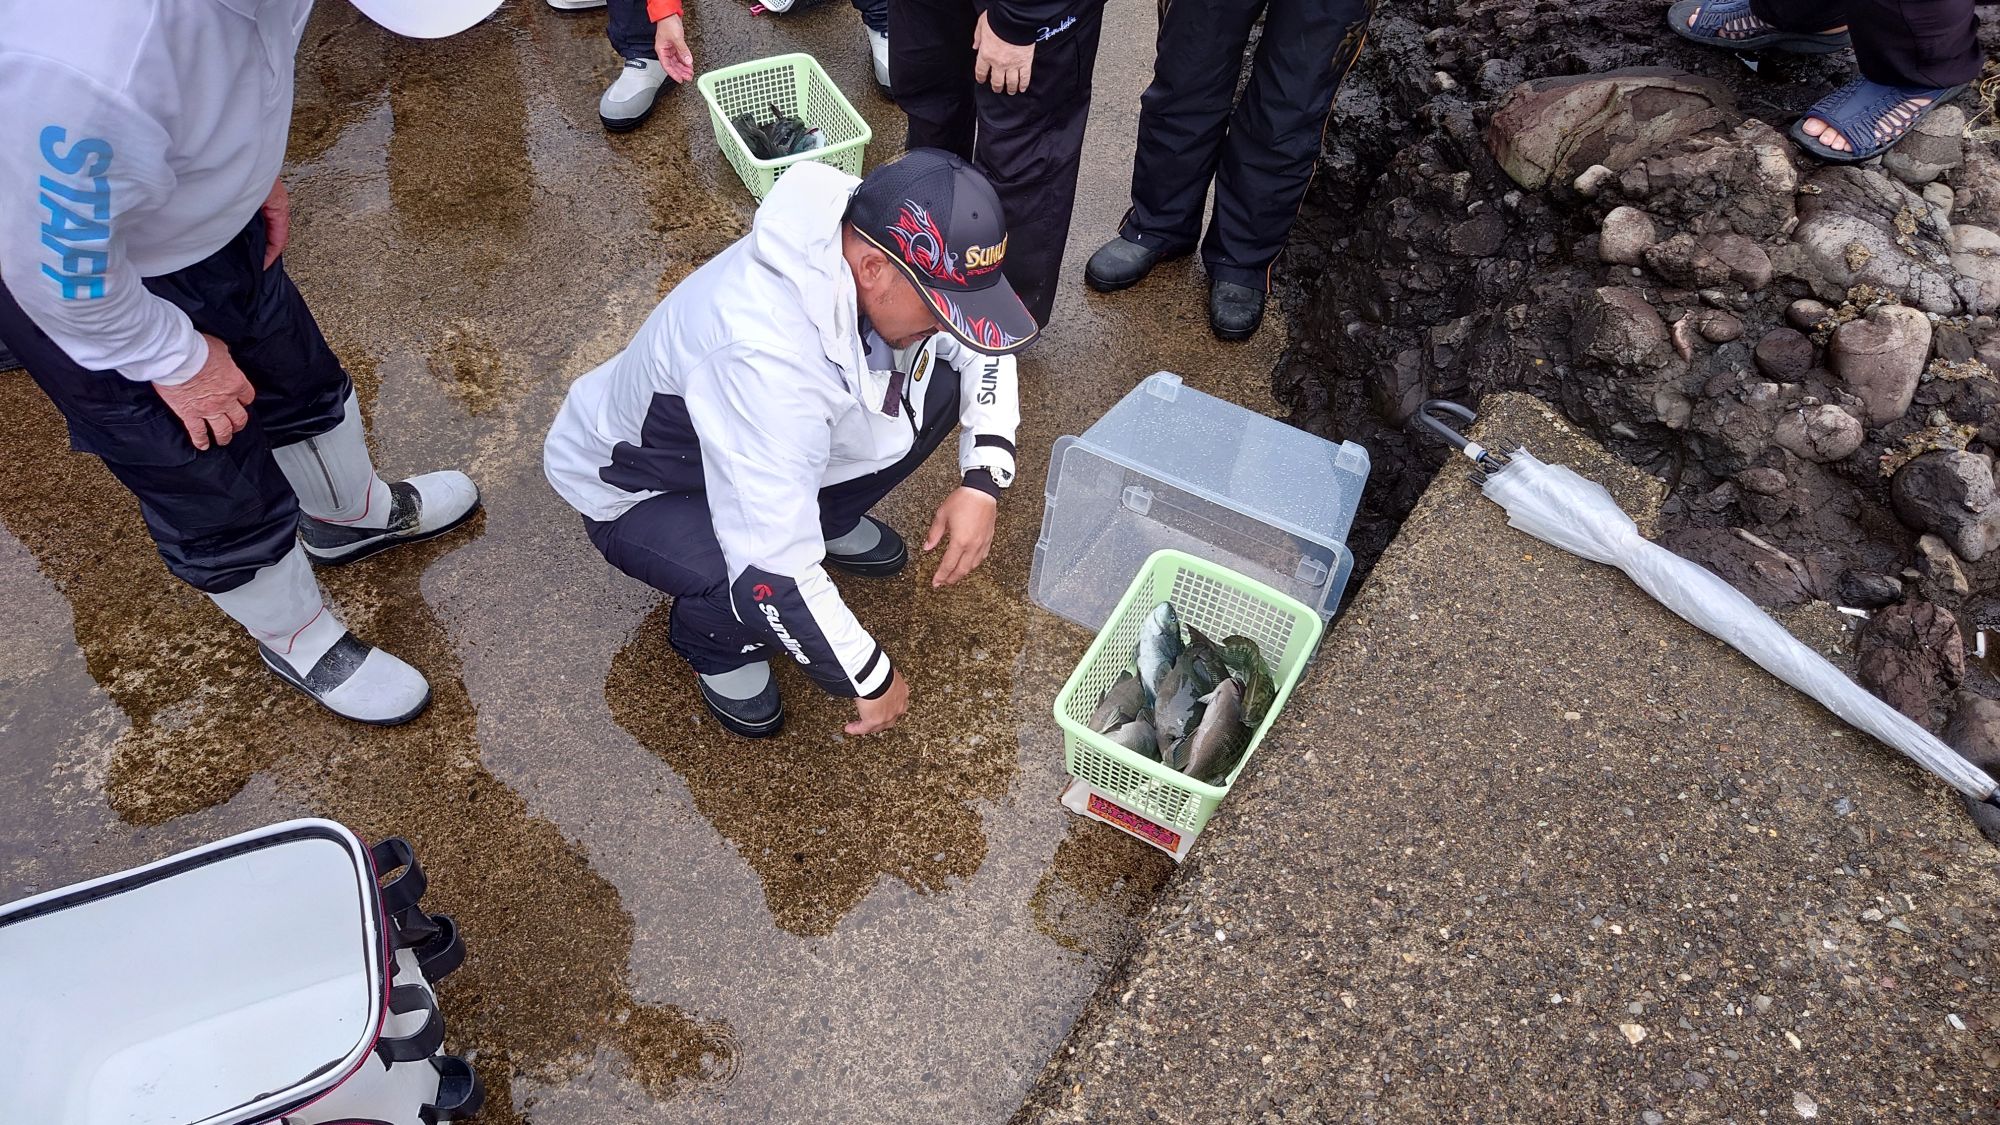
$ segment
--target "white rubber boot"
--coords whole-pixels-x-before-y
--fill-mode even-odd
[[[864,25],[863,30],[867,39],[876,81],[886,93],[891,91],[889,64],[889,38],[887,32],[878,32]]]
[[[428,706],[432,693],[423,675],[406,663],[355,638],[324,603],[304,550],[296,547],[279,562],[259,570],[249,583],[225,593],[208,595],[220,608],[258,639],[262,660],[279,676],[341,717],[376,725],[394,725],[414,719]]]
[[[356,561],[399,544],[420,541],[449,531],[468,520],[480,506],[477,488],[465,474],[447,469],[391,483],[383,481],[372,466],[356,398],[350,393],[342,422],[326,434],[272,450],[304,512],[300,532],[312,561],[326,566]]]

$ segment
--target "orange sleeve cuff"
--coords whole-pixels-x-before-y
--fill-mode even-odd
[[[647,0],[646,6],[649,19],[656,22],[671,16],[681,16],[683,12],[681,0]]]

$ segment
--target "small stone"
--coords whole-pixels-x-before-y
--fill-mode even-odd
[[[1954,289],[1969,311],[1976,314],[1990,313],[2000,306],[2000,235],[1983,227],[1961,224],[1950,227],[1950,263],[1959,276]]]
[[[1882,425],[1901,417],[1908,410],[1920,378],[1928,362],[1932,331],[1930,320],[1919,310],[1899,305],[1884,305],[1871,310],[1864,319],[1842,323],[1833,333],[1829,349],[1829,364],[1846,388],[1863,402],[1869,425]]]
[[[1788,321],[1793,327],[1803,331],[1813,331],[1830,312],[1828,306],[1819,301],[1808,298],[1793,301],[1788,307],[1786,315]]]
[[[1792,1031],[1788,1030],[1783,1035],[1794,1050],[1803,1050],[1803,1045],[1802,1041],[1798,1035]]]
[[[1970,587],[1961,563],[1948,544],[1936,535],[1927,534],[1920,536],[1917,544],[1919,555],[1919,571],[1929,582],[1929,593],[1936,595],[1948,595],[1962,598],[1970,594]]]
[[[1701,336],[1710,342],[1719,344],[1735,341],[1743,336],[1744,324],[1739,318],[1725,311],[1713,309],[1703,309],[1694,314],[1694,324]]]
[[[1956,1013],[1950,1013],[1947,1017],[1947,1022],[1953,1029],[1964,1032],[1967,1028],[1962,1018]]]
[[[1435,91],[1442,93],[1452,92],[1458,89],[1458,83],[1446,71],[1436,71],[1432,76],[1432,86]]]
[[[1924,186],[1921,192],[1922,197],[1947,221],[1955,204],[1955,195],[1951,186],[1938,182],[1933,182]]]
[[[1754,358],[1759,369],[1770,378],[1782,382],[1796,381],[1815,365],[1815,350],[1809,338],[1795,329],[1780,327],[1769,331],[1759,340],[1754,350]]]
[[[1961,164],[1964,160],[1962,135],[1965,125],[1964,112],[1951,104],[1934,109],[1883,157],[1883,167],[1897,178],[1911,185],[1927,184]]]
[[[1811,1119],[1816,1118],[1819,1113],[1819,1107],[1815,1100],[1803,1091],[1795,1091],[1793,1097],[1793,1106],[1800,1118]]]
[[[1627,1039],[1630,1044],[1635,1046],[1647,1037],[1647,1031],[1643,1026],[1633,1023],[1625,1023],[1618,1025],[1620,1031]]]
[[[1226,942],[1227,938],[1226,930],[1221,929],[1214,930],[1214,940],[1219,943]]]
[[[1790,483],[1782,471],[1768,466],[1754,466],[1738,473],[1734,479],[1747,491],[1764,496],[1778,496],[1785,492]]]
[[[1563,717],[1565,721],[1579,721],[1582,717],[1580,713],[1572,710],[1564,712]]]
[[[1630,206],[1619,206],[1606,215],[1600,229],[1598,254],[1601,260],[1607,263],[1638,267],[1644,260],[1644,252],[1658,241],[1659,236],[1655,222],[1646,212]]]
[[[1771,1008],[1774,1002],[1772,997],[1761,994],[1753,996],[1752,1007],[1758,1013],[1765,1013]]]
[[[1655,1110],[1647,1110],[1642,1113],[1641,1118],[1643,1125],[1664,1125],[1666,1119],[1663,1114]]]
[[[1883,920],[1885,916],[1882,911],[1876,908],[1870,908],[1861,912],[1860,919],[1866,922],[1879,922]]]
[[[1781,414],[1773,431],[1773,440],[1782,448],[1805,460],[1821,463],[1843,460],[1858,450],[1865,438],[1865,431],[1859,419],[1841,407],[1829,404],[1801,406]]]
[[[1838,591],[1842,604],[1859,609],[1876,609],[1901,601],[1904,594],[1904,585],[1900,579],[1892,575],[1860,570],[1850,570],[1841,576]]]
[[[1726,268],[1728,278],[1748,292],[1758,292],[1770,284],[1773,274],[1773,266],[1767,252],[1754,241],[1742,235],[1731,232],[1717,235],[1709,235],[1702,240],[1702,247]]]
[[[1900,917],[1888,919],[1887,927],[1906,934],[1912,933],[1911,927]]]
[[[1577,192],[1588,198],[1595,198],[1601,191],[1604,185],[1617,176],[1612,169],[1601,164],[1593,164],[1577,176],[1572,185]]]
[[[1939,535],[1966,561],[1976,563],[2000,546],[2000,487],[1996,483],[1993,459],[1964,450],[1937,450],[1917,456],[1897,470],[1891,482],[1891,497],[1897,516],[1914,529]]]

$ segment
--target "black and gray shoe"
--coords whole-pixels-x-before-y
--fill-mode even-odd
[[[1087,262],[1085,269],[1085,281],[1091,288],[1101,292],[1113,292],[1127,288],[1139,282],[1160,262],[1184,256],[1188,252],[1168,253],[1151,249],[1120,236],[1111,240],[1098,249]]]
[[[1213,333],[1222,340],[1237,341],[1249,338],[1260,327],[1267,295],[1261,290],[1227,281],[1217,280],[1211,283],[1209,302],[1209,318]]]
[[[747,738],[761,738],[773,736],[782,731],[784,717],[781,697],[775,678],[767,678],[762,689],[747,699],[730,698],[711,688],[706,677],[698,676],[697,682],[700,695],[709,712],[729,731]]]
[[[389,483],[391,506],[387,527],[363,528],[321,521],[301,514],[300,533],[307,555],[315,565],[339,565],[364,559],[396,545],[424,540],[447,533],[470,519],[481,506],[477,488],[464,473],[446,470]]]
[[[868,551],[850,554],[838,554],[830,550],[824,556],[827,563],[853,574],[865,577],[892,577],[907,567],[909,556],[905,542],[899,534],[887,525],[869,516],[862,517],[877,527],[881,536],[876,545]]]
[[[258,647],[265,664],[280,677],[340,717],[372,725],[394,726],[417,718],[431,702],[431,689],[423,675],[407,663],[345,632],[306,673],[300,674],[286,658],[262,643]]]

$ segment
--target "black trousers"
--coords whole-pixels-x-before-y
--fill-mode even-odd
[[[1894,86],[1940,88],[1972,82],[1980,76],[1983,61],[1977,42],[1978,23],[1972,0],[1751,0],[1752,11],[1758,18],[1786,30],[1818,32],[1846,23],[1861,75],[1871,81]]]
[[[654,37],[655,25],[648,15],[645,0],[607,0],[607,37],[622,59],[657,60]]]
[[[1101,2],[1081,11],[1074,23],[1036,45],[1028,90],[1016,95],[999,94],[973,81],[975,54],[971,44],[982,0],[890,0],[890,70],[894,97],[909,118],[907,146],[946,149],[969,161],[993,182],[1007,220],[1008,242],[1004,273],[1039,325],[1048,324],[1071,221],[1103,13]]]
[[[1268,291],[1270,269],[1286,241],[1311,179],[1338,85],[1360,52],[1373,0],[1161,0],[1154,79],[1142,97],[1131,208],[1120,232],[1126,239],[1172,255],[1192,250],[1201,234],[1203,206],[1213,180],[1215,194],[1213,217],[1200,249],[1210,277]],[[1240,103],[1234,97],[1250,32],[1261,14],[1266,23]]]
[[[97,455],[138,500],[145,523],[170,571],[202,591],[220,594],[236,588],[294,548],[299,514],[297,499],[270,450],[328,432],[341,422],[351,383],[280,262],[264,270],[265,227],[259,215],[235,239],[207,259],[173,273],[144,280],[148,289],[186,312],[198,330],[222,339],[256,391],[247,426],[225,444],[199,452],[152,385],[81,367],[31,321],[8,289],[16,280],[0,284],[0,334],[66,418],[73,450]]]
[[[614,521],[584,519],[588,536],[610,564],[627,574],[675,598],[669,621],[669,643],[701,674],[718,674],[768,657],[767,631],[738,621],[732,605],[724,557],[718,542],[705,491],[661,494],[635,505]],[[823,488],[818,496],[822,538],[836,538],[854,529],[865,514],[908,477],[956,430],[959,408],[956,373],[947,371],[926,396],[924,415],[911,452],[895,464],[869,475]]]

